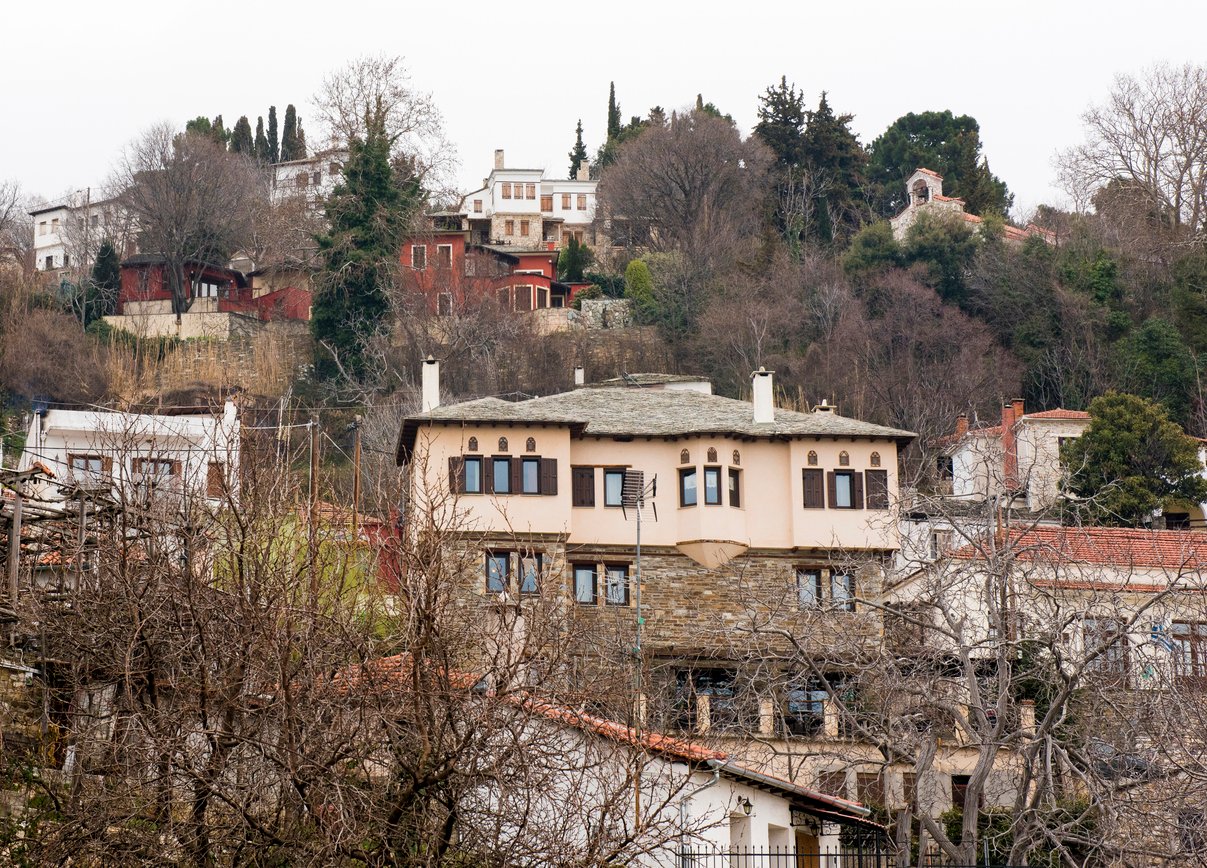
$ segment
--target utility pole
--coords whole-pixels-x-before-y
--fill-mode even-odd
[[[362,415],[356,414],[353,425],[354,429],[353,459],[354,469],[352,504],[352,522],[351,533],[353,545],[357,539],[359,502],[361,495],[361,429]]]
[[[319,452],[319,418],[316,413],[310,416],[310,464],[308,506],[308,548],[311,604],[317,606],[318,588],[317,557],[318,488]]]
[[[21,491],[18,486],[15,493],[9,538],[8,565],[8,598],[15,611],[17,605],[22,519],[23,500]]]

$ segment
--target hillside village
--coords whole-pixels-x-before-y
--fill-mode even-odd
[[[1110,138],[1088,112],[1085,141],[1061,155],[1065,172],[1093,194],[1077,207],[1016,212],[1008,183],[992,172],[972,116],[911,110],[868,143],[851,132],[852,116],[781,77],[758,96],[758,125],[744,130],[702,93],[687,105],[623,118],[615,85],[606,99],[607,135],[594,149],[566,130],[568,166],[528,166],[500,128],[495,153],[463,155],[485,174],[475,190],[451,190],[410,119],[439,117],[435,104],[406,85],[402,59],[378,56],[333,71],[313,103],[330,128],[305,130],[295,105],[225,127],[221,114],[150,127],[131,141],[107,183],[48,200],[0,187],[0,767],[0,864],[663,866],[853,868],[1207,865],[1207,407],[1200,370],[1207,357],[1207,152],[1171,180],[1171,152]],[[1115,105],[1138,92],[1175,109],[1207,89],[1207,68],[1187,65],[1120,80]],[[1195,130],[1167,129],[1172,151],[1207,130],[1207,112],[1193,113]]]

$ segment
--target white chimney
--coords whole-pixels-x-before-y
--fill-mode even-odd
[[[422,397],[421,412],[430,412],[440,406],[440,387],[439,362],[429,355],[423,363],[422,368]]]
[[[589,164],[583,161],[576,170],[574,180],[583,181],[589,180]]]
[[[504,149],[496,149],[494,152],[494,168],[501,171],[504,167]]]
[[[773,372],[761,367],[752,376],[752,389],[754,410],[753,421],[757,424],[773,423],[775,421],[773,393]]]
[[[574,369],[574,386],[579,387],[585,385],[585,370],[583,366],[576,366]]]

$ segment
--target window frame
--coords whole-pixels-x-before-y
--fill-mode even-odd
[[[520,459],[520,476],[521,484],[519,494],[528,495],[540,495],[542,492],[541,487],[542,465],[540,456],[524,455]],[[532,490],[529,490],[529,482],[528,475],[530,467],[535,467],[535,483]]]
[[[604,506],[607,508],[618,508],[623,507],[623,496],[624,468],[614,467],[604,468],[603,478],[604,486]],[[613,478],[619,477],[619,490],[614,503],[611,498],[608,483],[610,477]]]
[[[513,493],[511,490],[511,456],[491,456],[491,488],[490,493],[497,495],[508,495]],[[506,480],[506,490],[499,491],[498,483],[499,477],[497,468],[501,465],[506,466],[506,471],[503,476]]]
[[[539,596],[541,591],[541,580],[543,568],[543,554],[539,552],[531,552],[527,554],[517,553],[518,566],[517,574],[518,592],[521,596]],[[535,568],[532,577],[532,584],[529,588],[528,581],[529,577],[528,566],[530,562]]]
[[[693,508],[699,505],[699,479],[696,466],[679,468],[678,474],[679,508]],[[692,499],[690,504],[687,499],[688,490],[686,483],[688,479],[692,479]]]
[[[799,567],[795,570],[797,593],[797,604],[799,610],[815,610],[821,608],[823,599],[823,569],[815,567]],[[811,600],[807,600],[804,591],[805,586],[801,580],[807,581],[810,591]]]
[[[452,262],[453,244],[436,244],[436,266],[439,268],[452,268]]]
[[[597,564],[576,563],[572,565],[572,592],[576,605],[597,605],[599,597],[599,568]],[[580,573],[590,574],[590,594],[588,599],[583,599],[580,595],[580,586],[579,579]]]
[[[484,458],[480,455],[464,455],[462,460],[460,493],[471,494],[485,494]],[[477,485],[475,489],[471,489],[469,485],[470,478],[469,473],[469,467],[471,463],[477,466]]]
[[[836,611],[843,611],[852,613],[856,611],[856,579],[853,573],[831,570],[829,577],[830,599],[830,608]]]
[[[511,551],[504,552],[489,550],[485,553],[484,574],[485,588],[486,594],[501,594],[507,592],[510,584],[511,562]],[[492,564],[502,564],[501,577],[498,583],[498,587],[492,587]]]
[[[703,469],[703,479],[704,505],[723,505],[724,497],[721,479],[721,467],[714,465],[705,465]],[[715,481],[715,500],[709,498],[709,482],[710,474]]]
[[[833,482],[834,497],[829,505],[830,509],[838,509],[851,510],[855,508],[855,493],[854,472],[849,470],[831,471]],[[842,489],[840,485],[840,480],[846,483],[846,496],[847,502],[843,504]]]
[[[427,249],[426,244],[411,244],[411,266],[413,270],[420,271],[426,270],[427,266]]]
[[[741,508],[741,480],[742,472],[739,468],[733,467],[729,467],[726,476],[727,480],[728,506],[735,508]]]
[[[617,563],[603,563],[605,606],[627,607],[631,605],[631,584],[630,565]],[[623,600],[614,602],[612,591],[612,576],[614,571],[620,571],[623,575]]]

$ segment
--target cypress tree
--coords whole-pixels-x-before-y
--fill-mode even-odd
[[[120,285],[120,259],[115,246],[110,239],[106,238],[101,241],[85,292],[85,302],[82,313],[84,327],[104,316],[113,314],[116,310],[116,302]]]
[[[621,118],[620,109],[616,100],[614,82],[611,82],[608,106],[607,131],[607,139],[612,140],[619,136],[621,131]]]
[[[214,119],[211,125],[211,136],[215,142],[225,148],[226,147],[230,137],[229,133],[224,128],[222,115],[218,114]]]
[[[290,103],[286,108],[281,141],[281,161],[286,162],[300,158],[297,152],[297,121],[295,107]]]
[[[391,312],[386,291],[397,267],[399,247],[410,215],[419,207],[423,195],[416,178],[400,182],[390,164],[390,145],[382,122],[371,119],[365,139],[353,138],[341,180],[324,206],[331,226],[327,234],[317,238],[322,267],[310,325],[316,344],[315,372],[320,379],[337,377],[341,368],[357,381],[366,381],[373,373],[368,368],[365,351],[368,341]]]
[[[269,162],[274,164],[280,162],[280,154],[277,119],[275,106],[270,106],[269,113],[267,136],[269,151]]]
[[[569,154],[570,164],[569,177],[574,180],[578,170],[587,159],[587,154],[583,139],[583,131],[581,118],[577,122],[576,137],[576,142]]]
[[[298,116],[296,128],[296,147],[297,159],[304,159],[307,155],[307,148],[305,134],[300,116]]]
[[[230,148],[232,152],[250,156],[255,156],[255,146],[249,121],[247,116],[240,116],[233,129],[230,142]]]
[[[256,158],[266,163],[271,161],[271,153],[265,131],[263,117],[258,116],[255,138],[254,151]]]

